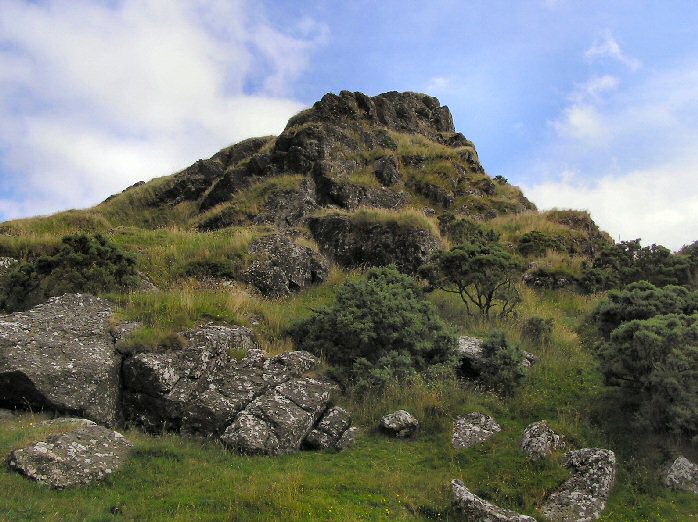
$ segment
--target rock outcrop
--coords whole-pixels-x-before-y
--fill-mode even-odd
[[[594,448],[586,448],[570,452],[567,457],[566,466],[571,469],[572,476],[547,498],[542,506],[541,511],[546,518],[553,522],[572,522],[593,521],[600,517],[604,509],[614,483],[616,463],[615,454],[610,450]]]
[[[401,222],[397,219],[373,220],[368,216],[351,216],[339,214],[313,218],[308,221],[311,232],[325,254],[344,267],[373,266],[386,266],[394,263],[401,271],[408,273],[416,273],[417,269],[428,260],[431,253],[440,247],[440,242],[430,231]]]
[[[128,457],[132,444],[119,433],[98,425],[86,425],[66,433],[50,437],[45,441],[38,442],[12,452],[8,459],[9,467],[33,480],[48,484],[54,488],[63,488],[88,484],[102,480],[118,470]]]
[[[545,458],[555,451],[564,447],[564,442],[561,436],[556,433],[550,428],[545,420],[530,424],[524,431],[521,443],[521,450],[532,460],[541,460]]]
[[[283,235],[272,235],[261,238],[250,245],[250,253],[254,256],[253,260],[243,276],[245,280],[254,286],[264,295],[270,297],[284,297],[307,286],[323,282],[329,274],[329,264],[324,257],[310,248],[300,245]]]
[[[318,359],[307,352],[289,352],[268,359],[257,346],[250,331],[241,327],[210,326],[206,328],[184,332],[183,336],[187,341],[186,350],[134,354],[124,362],[124,405],[127,422],[153,432],[168,430],[194,435],[217,437],[230,449],[247,454],[279,454],[299,450],[306,437],[316,430],[325,433],[332,438],[331,444],[337,444],[349,427],[350,421],[345,415],[342,423],[335,422],[338,412],[330,408],[333,385],[302,376],[318,364]],[[316,432],[307,447],[322,446],[315,443],[319,437]]]
[[[477,412],[472,412],[462,417],[458,417],[455,422],[452,440],[453,447],[457,449],[466,448],[482,443],[501,431],[501,428],[493,418],[484,414]]]
[[[698,494],[698,466],[681,455],[671,465],[663,479],[664,484],[671,489],[687,491]]]
[[[489,522],[536,522],[534,518],[526,515],[521,515],[510,510],[499,507],[477,496],[468,490],[462,482],[454,479],[451,483],[452,491],[452,499],[454,510],[468,521]]]
[[[2,278],[14,265],[18,263],[16,259],[8,257],[0,257],[0,278]]]
[[[113,426],[120,420],[120,378],[121,358],[115,349],[110,319],[114,311],[112,304],[105,300],[88,295],[73,294],[55,298],[30,310],[0,317],[0,406],[4,407],[54,411],[88,418],[105,425]]]
[[[383,432],[389,435],[399,438],[407,438],[415,435],[419,428],[419,421],[411,414],[404,410],[399,410],[381,418],[380,427]]]

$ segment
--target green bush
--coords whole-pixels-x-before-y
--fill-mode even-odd
[[[447,236],[453,243],[492,242],[498,242],[499,236],[494,230],[485,228],[475,221],[462,217],[458,217],[451,213],[445,213],[439,217],[439,227],[441,234]]]
[[[539,231],[532,231],[526,233],[521,236],[518,242],[517,249],[520,254],[524,256],[544,256],[548,250],[559,251],[564,251],[564,248],[559,239]]]
[[[529,287],[541,289],[549,289],[576,288],[578,283],[578,278],[566,268],[562,267],[538,267],[530,270],[524,275],[523,280]]]
[[[189,277],[200,278],[206,277],[228,279],[235,279],[239,276],[241,260],[236,261],[232,259],[203,259],[193,261],[187,264],[184,270],[184,274]]]
[[[608,342],[604,343],[600,352],[601,368],[607,384],[620,387],[626,400],[635,404],[637,418],[642,424],[659,431],[667,431],[689,435],[698,435],[698,313],[690,316],[673,314],[657,316],[646,320],[634,320],[623,324],[613,331]]]
[[[0,282],[0,309],[7,311],[23,310],[40,303],[51,297],[76,292],[96,294],[124,289],[137,285],[139,280],[135,267],[134,259],[126,255],[100,235],[93,236],[83,235],[65,236],[56,254],[41,256],[29,261],[21,262],[11,269]]]
[[[321,356],[335,367],[335,376],[346,384],[378,386],[394,378],[402,379],[414,372],[422,372],[431,366],[441,364],[454,365],[456,338],[442,322],[432,304],[426,300],[421,289],[413,279],[392,267],[371,269],[365,278],[346,282],[338,291],[334,304],[327,308],[317,311],[313,317],[292,327],[291,334],[299,347]]]
[[[683,287],[677,286],[667,286],[663,288],[658,288],[650,283],[643,281],[631,284],[622,290],[614,290],[609,292],[607,300],[602,301],[592,314],[592,319],[602,337],[606,340],[610,339],[611,333],[622,324],[634,320],[645,320],[658,315],[677,314],[689,315],[698,312],[698,292],[692,292]]]
[[[550,318],[545,319],[540,317],[535,316],[529,318],[523,323],[522,330],[522,337],[533,344],[542,345],[547,345],[551,343],[554,321]]]
[[[488,387],[495,390],[504,395],[513,395],[521,385],[524,376],[522,365],[524,358],[524,353],[518,345],[508,342],[503,331],[495,330],[482,342],[482,360],[478,363],[479,379]]]

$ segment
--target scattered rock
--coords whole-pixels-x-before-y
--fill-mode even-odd
[[[339,448],[342,437],[347,434],[351,424],[351,415],[345,409],[338,407],[333,407],[328,409],[315,427],[308,435],[305,439],[304,444],[311,449],[322,449]],[[341,446],[346,447],[348,439],[351,435],[347,435]]]
[[[120,419],[120,375],[121,359],[115,350],[110,321],[114,310],[110,302],[90,295],[69,294],[52,299],[25,312],[19,312],[0,317],[0,406],[14,408],[28,408],[52,411],[84,417],[112,427]]]
[[[542,460],[554,451],[564,447],[563,439],[550,428],[545,420],[529,424],[524,431],[521,443],[521,449],[531,460]]]
[[[12,452],[8,460],[10,468],[33,480],[45,483],[54,488],[63,488],[88,484],[104,479],[118,470],[128,457],[132,444],[119,433],[97,425],[85,425],[73,431],[48,438],[45,442],[38,442]]]
[[[534,518],[525,515],[521,515],[509,510],[497,506],[480,498],[468,490],[460,480],[454,480],[451,482],[452,492],[452,499],[455,510],[467,520],[490,522],[535,522]]]
[[[590,521],[598,519],[602,514],[614,483],[616,460],[614,453],[610,450],[593,448],[587,448],[570,452],[567,457],[566,467],[571,468],[572,476],[547,498],[543,504],[541,511],[545,517],[553,522],[563,522]]]
[[[666,475],[663,480],[665,485],[672,489],[692,492],[698,494],[698,465],[681,456],[676,459],[668,470]]]
[[[394,263],[402,272],[416,273],[417,269],[428,260],[430,254],[440,246],[439,241],[430,231],[401,222],[397,219],[378,220],[364,219],[360,217],[336,214],[309,219],[309,227],[314,237],[324,252],[342,266],[353,267],[369,265],[374,266],[386,266]]]
[[[472,378],[477,378],[480,373],[480,364],[483,359],[482,339],[473,337],[461,336],[458,341],[458,346],[457,350],[461,360],[460,370],[465,377]],[[524,351],[524,359],[521,365],[523,369],[527,369],[539,363],[541,359],[530,352]]]
[[[385,416],[381,419],[380,426],[381,430],[390,435],[400,438],[406,438],[415,435],[419,428],[419,421],[411,414],[404,410],[400,410]]]
[[[470,447],[485,441],[502,430],[493,418],[478,412],[473,412],[462,417],[458,417],[455,422],[452,441],[453,447],[457,449]]]
[[[309,248],[297,244],[287,237],[282,235],[273,235],[264,237],[254,242],[250,247],[250,253],[254,255],[254,259],[244,275],[245,280],[252,284],[268,297],[283,297],[312,284],[320,283],[327,278],[329,271],[329,265],[323,256]]]
[[[97,424],[89,419],[70,417],[58,417],[58,418],[42,421],[41,424],[47,426],[63,425],[82,426],[96,426]]]
[[[345,431],[336,444],[335,448],[340,451],[350,448],[354,445],[358,437],[359,433],[359,429],[356,427],[351,427]]]

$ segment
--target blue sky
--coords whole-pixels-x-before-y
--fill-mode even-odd
[[[698,239],[698,5],[695,1],[627,2],[552,0],[505,1],[257,2],[210,0],[32,1],[0,0],[0,201],[0,220],[90,205],[136,181],[166,175],[245,137],[280,132],[289,116],[327,93],[346,89],[375,94],[390,90],[428,92],[452,109],[457,129],[474,141],[486,170],[521,186],[538,207],[585,208],[617,239],[641,238],[675,248]]]

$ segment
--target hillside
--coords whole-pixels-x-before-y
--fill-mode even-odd
[[[697,273],[689,251],[677,257],[658,248],[644,258],[638,243],[631,258],[652,260],[628,275],[618,257],[630,247],[615,244],[584,210],[541,211],[504,178],[488,176],[472,143],[456,130],[450,111],[435,98],[421,94],[390,92],[373,97],[345,91],[328,95],[291,119],[281,135],[246,139],[169,176],[135,184],[92,208],[0,223],[0,295],[4,276],[31,288],[27,301],[0,299],[7,315],[0,315],[0,406],[23,411],[0,416],[0,453],[5,454],[64,428],[41,422],[55,413],[78,415],[118,427],[135,446],[128,462],[101,485],[53,491],[3,468],[0,472],[0,520],[465,520],[451,504],[450,480],[462,480],[474,494],[505,508],[546,520],[548,499],[570,475],[562,448],[540,462],[528,459],[520,450],[521,434],[531,423],[545,419],[570,449],[606,448],[616,453],[615,485],[600,520],[695,520],[698,495],[664,488],[660,474],[667,461],[683,454],[695,463],[698,451],[687,435],[635,431],[632,412],[620,407],[618,390],[606,385],[592,340],[590,318],[614,283],[647,279],[657,259],[668,259],[663,277],[687,282]],[[316,337],[317,352],[304,345],[312,335],[297,326],[352,300],[351,291],[376,288],[381,276],[389,282],[375,316],[411,306],[392,335],[374,335],[369,341],[419,349],[399,337],[444,328],[443,338],[462,346],[497,329],[532,358],[514,394],[493,388],[467,374],[462,350],[453,368],[440,361],[424,371],[366,361],[363,371],[381,382],[365,382],[334,362],[325,337]],[[105,413],[84,406],[58,407],[3,365],[3,354],[21,345],[60,345],[64,359],[75,347],[71,335],[84,341],[95,336],[114,360],[116,386]],[[486,248],[488,256],[511,261],[515,314],[469,315],[459,294],[425,282],[425,264],[451,249],[470,244]],[[260,413],[257,400],[291,386],[311,418],[294,448],[270,419],[276,412],[271,406]],[[336,434],[332,451],[294,451],[312,445],[309,436],[336,405],[351,413],[351,425],[361,430],[354,446],[344,450],[338,441],[350,424]],[[502,430],[482,444],[467,448],[452,445],[454,420],[473,411],[494,417]],[[118,273],[120,283],[95,291],[103,300],[67,297],[34,307],[80,279],[69,269],[83,254],[90,273],[106,278]],[[402,408],[419,419],[419,432],[408,440],[387,437],[378,427],[383,416]],[[254,452],[231,427],[261,418],[275,429]],[[62,238],[77,234],[99,235],[105,243],[76,254]],[[156,370],[169,364],[186,376],[170,386]],[[94,255],[96,249],[116,259],[106,277]],[[376,305],[359,295],[353,314]],[[391,265],[401,272],[371,272],[369,268]],[[198,388],[179,392],[175,386],[196,381]],[[392,293],[401,283],[409,288],[406,294]],[[303,359],[306,347],[320,359]],[[424,309],[429,317],[424,323],[415,315]]]

